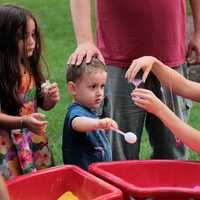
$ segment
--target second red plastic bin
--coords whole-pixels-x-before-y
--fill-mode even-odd
[[[139,160],[135,161],[121,161],[98,163],[91,164],[88,170],[92,173],[117,187],[122,190],[123,194],[123,199],[128,200],[132,197],[137,198],[135,199],[153,198],[153,200],[159,200],[163,199],[168,200],[187,200],[191,198],[197,200],[195,199],[200,199],[200,162],[196,161],[165,160]]]

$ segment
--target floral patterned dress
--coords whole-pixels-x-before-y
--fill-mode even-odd
[[[9,130],[0,129],[0,173],[5,179],[9,179],[14,177],[18,175],[34,171],[52,166],[52,160],[50,151],[48,145],[48,140],[45,132],[38,133],[34,133],[25,128],[21,129]],[[35,84],[34,79],[30,77],[29,73],[24,73],[22,77],[21,85],[19,90],[23,106],[21,107],[19,115],[21,116],[26,115],[37,112],[37,103],[36,88]]]

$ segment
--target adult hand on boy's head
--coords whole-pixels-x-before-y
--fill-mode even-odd
[[[86,57],[86,63],[90,63],[90,62],[93,56],[97,58],[105,64],[104,59],[99,49],[91,42],[85,42],[80,44],[79,44],[75,51],[71,54],[68,60],[68,64],[79,66],[82,62],[85,57]]]

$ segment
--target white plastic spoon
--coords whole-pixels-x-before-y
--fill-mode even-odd
[[[123,135],[126,142],[131,143],[135,143],[137,141],[137,137],[133,132],[129,132],[125,133],[118,129],[113,129],[114,131],[119,133],[119,134]]]

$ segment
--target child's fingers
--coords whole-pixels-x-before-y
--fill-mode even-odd
[[[35,113],[31,115],[33,125],[39,127],[43,127],[47,125],[49,123],[47,121],[43,121],[43,120],[45,117],[46,116],[40,113]]]
[[[125,78],[129,79],[127,80],[130,81],[132,80],[134,75],[133,75],[136,62],[136,60],[133,60],[132,64],[130,66],[125,75]]]
[[[46,121],[42,121],[42,119],[46,116],[40,113],[33,113],[33,114],[25,116],[23,116],[23,120],[24,128],[28,128],[31,131],[37,133],[43,130],[45,130],[48,124],[48,122]]]
[[[58,84],[55,82],[51,84],[48,89],[48,94],[55,93],[57,92],[58,94],[59,92]]]
[[[39,120],[41,120],[45,118],[45,115],[41,113],[34,113],[30,115],[30,116]]]
[[[105,120],[106,124],[105,122],[105,128],[107,129],[118,128],[118,126],[116,122],[110,118],[106,118]]]
[[[131,65],[127,71],[125,75],[125,76],[128,80],[129,81],[131,82],[135,77],[139,71],[140,71],[141,67],[138,63],[138,59],[135,60],[134,59]]]
[[[145,70],[142,77],[142,82],[143,80],[144,84],[150,72],[150,68],[149,70]]]
[[[117,121],[116,123],[113,119],[112,122],[110,129],[115,128],[113,129],[118,129],[118,126]]]
[[[39,127],[42,128],[46,126],[47,126],[48,122],[49,121],[42,121],[35,119],[34,121],[34,125]]]

